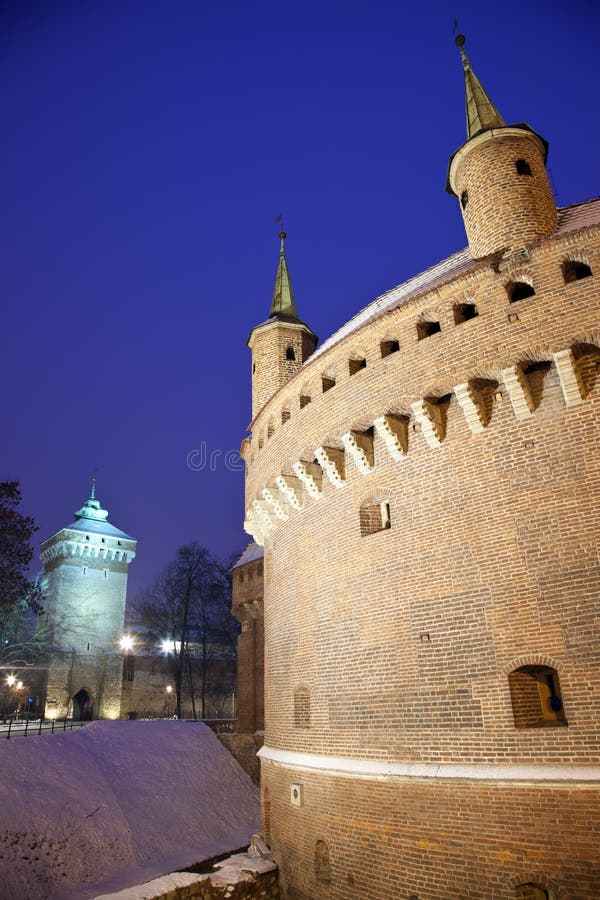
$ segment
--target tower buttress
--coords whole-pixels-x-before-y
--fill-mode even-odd
[[[499,251],[514,251],[553,232],[557,222],[556,206],[546,170],[548,143],[526,124],[507,125],[474,73],[464,49],[465,37],[458,34],[456,43],[460,50],[465,77],[467,125],[467,140],[450,159],[446,189],[459,199],[472,258],[478,259]]]
[[[286,233],[282,231],[279,236],[281,241],[280,254],[271,306],[268,319],[253,329],[248,340],[248,345],[252,352],[252,418],[254,419],[271,396],[294,376],[316,348],[318,337],[299,317],[286,259],[285,241]]]

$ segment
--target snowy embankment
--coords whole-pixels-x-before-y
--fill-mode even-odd
[[[120,889],[244,846],[260,825],[258,789],[209,728],[200,723],[169,721],[96,721],[80,731],[23,738],[0,742],[0,897],[7,900],[84,900],[104,891]]]

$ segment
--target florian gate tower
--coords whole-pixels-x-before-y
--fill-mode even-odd
[[[74,719],[118,718],[120,714],[122,682],[122,657],[119,651],[119,641],[123,634],[128,568],[135,555],[137,541],[107,521],[108,513],[95,498],[95,478],[90,497],[75,514],[75,522],[59,531],[41,544],[41,555],[47,587],[46,613],[49,631],[50,650],[46,692],[46,715],[61,717],[72,715]]]
[[[243,450],[246,464],[246,529],[264,549],[265,739],[261,752],[263,827],[279,869],[286,900],[448,900],[452,898],[600,898],[600,755],[599,558],[600,462],[597,437],[600,408],[600,199],[557,210],[546,171],[547,142],[526,124],[507,125],[472,71],[459,37],[466,86],[467,140],[451,157],[447,186],[463,216],[469,246],[374,300],[316,350],[316,336],[298,315],[283,247],[270,317],[251,331],[253,422]]]

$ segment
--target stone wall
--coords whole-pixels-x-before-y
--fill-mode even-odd
[[[261,859],[246,852],[230,857],[217,865],[215,873],[199,875],[187,872],[178,872],[163,876],[148,883],[114,893],[99,896],[94,900],[221,900],[279,900],[277,866],[270,859]]]

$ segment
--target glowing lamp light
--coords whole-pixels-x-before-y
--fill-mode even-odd
[[[173,651],[173,641],[167,638],[162,640],[161,645],[161,649],[163,653],[169,653]]]
[[[173,690],[173,688],[171,685],[167,685],[166,688],[166,692],[169,694],[171,694]]]
[[[14,686],[16,682],[16,678],[17,677],[12,674],[8,676],[7,675],[6,682],[9,687],[10,687]]]
[[[125,652],[129,652],[133,649],[134,643],[134,638],[130,635],[124,635],[120,640],[119,645],[121,649]]]
[[[18,681],[16,686],[18,690],[21,690],[23,687],[23,683],[22,681]]]

